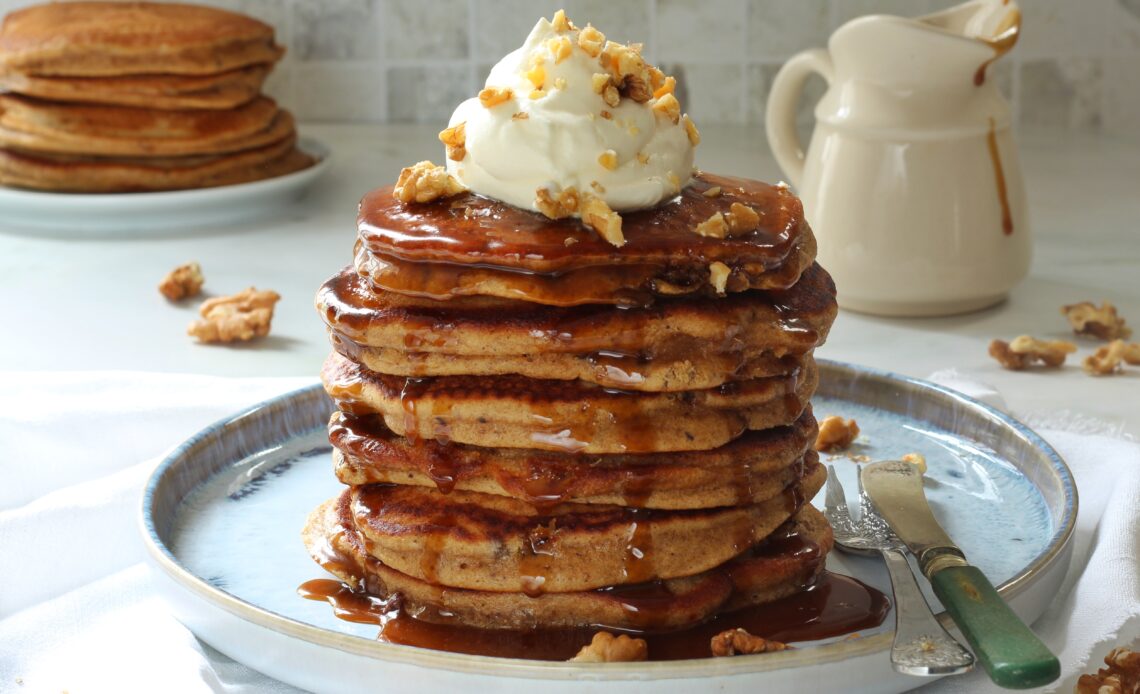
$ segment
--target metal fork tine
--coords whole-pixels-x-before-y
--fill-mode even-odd
[[[846,502],[845,492],[839,480],[833,465],[827,465],[828,473],[826,488],[825,504],[829,515],[833,513],[848,518],[850,518]]]

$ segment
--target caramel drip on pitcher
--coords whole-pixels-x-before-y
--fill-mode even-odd
[[[1008,12],[996,29],[993,39],[980,39],[994,50],[994,55],[982,63],[974,73],[973,81],[976,86],[981,86],[985,81],[987,68],[994,62],[1010,51],[1018,40],[1021,21],[1021,15],[1019,9],[1014,9]]]
[[[1004,173],[997,141],[995,120],[991,117],[989,121],[989,130],[987,136],[987,144],[990,156],[994,169],[997,191],[1002,213],[1002,228],[1005,235],[1011,235],[1014,229]]]

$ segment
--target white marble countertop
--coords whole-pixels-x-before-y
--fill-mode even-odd
[[[419,126],[309,125],[301,129],[331,146],[335,159],[331,172],[312,189],[302,203],[273,218],[229,227],[114,238],[96,235],[45,233],[6,226],[0,209],[0,302],[5,316],[0,341],[0,370],[86,370],[129,369],[226,375],[315,375],[328,349],[322,325],[311,305],[318,284],[350,260],[357,200],[368,189],[391,182],[401,166],[441,154],[435,128]],[[1000,390],[1016,413],[1046,413],[1066,410],[1102,419],[1133,435],[1140,435],[1140,368],[1109,378],[1090,378],[1074,363],[1056,372],[1008,372],[987,357],[988,341],[1024,333],[1057,338],[1070,334],[1058,307],[1081,300],[1111,300],[1135,327],[1140,324],[1140,143],[1073,135],[1023,134],[1020,140],[1036,248],[1031,274],[1003,305],[979,313],[944,319],[882,319],[842,311],[821,356],[923,377],[942,369],[957,369],[963,376],[986,381]],[[156,283],[171,268],[190,259],[202,263],[209,295],[233,293],[250,285],[277,290],[282,296],[269,338],[237,347],[201,346],[185,335],[185,326],[195,317],[196,301],[172,306],[156,292]],[[706,128],[697,163],[707,170],[769,180],[781,178],[759,128]],[[1082,355],[1092,345],[1082,342]]]

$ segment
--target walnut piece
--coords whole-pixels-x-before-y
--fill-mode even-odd
[[[589,663],[610,662],[634,662],[647,660],[648,650],[646,641],[639,638],[632,638],[624,634],[616,636],[608,632],[600,631],[594,635],[591,643],[583,647],[569,662],[585,662]]]
[[[719,186],[713,186],[702,192],[703,196],[711,198],[719,197],[722,192],[722,188]]]
[[[592,228],[609,243],[617,247],[623,246],[625,241],[622,229],[622,218],[617,212],[613,211],[603,199],[588,194],[582,204],[581,217],[584,223]]]
[[[1075,694],[1140,694],[1140,653],[1123,648],[1115,648],[1105,657],[1104,662],[1109,667],[1099,669],[1096,674],[1084,674],[1079,678],[1075,688]]]
[[[421,161],[411,167],[402,169],[394,189],[394,195],[401,201],[405,203],[415,202],[424,203],[458,194],[466,190],[464,186],[441,166],[436,165],[429,161]]]
[[[1082,362],[1083,369],[1091,375],[1110,375],[1120,371],[1121,363],[1125,362],[1131,365],[1140,365],[1140,343],[1126,343],[1119,338],[1096,350],[1093,354],[1086,357]]]
[[[481,104],[486,108],[492,108],[511,99],[513,95],[512,90],[508,88],[498,87],[487,87],[480,91],[478,95]]]
[[[682,121],[689,140],[692,146],[696,147],[700,142],[700,134],[691,118],[686,114],[682,117]]]
[[[706,221],[700,223],[695,227],[695,231],[698,235],[717,238],[725,238],[728,232],[729,227],[724,215],[719,212],[712,214]]]
[[[715,261],[709,265],[710,277],[710,282],[718,295],[724,295],[726,291],[727,282],[731,274],[730,268],[722,262]]]
[[[162,295],[171,301],[176,301],[181,299],[198,295],[204,282],[204,278],[200,265],[196,262],[191,262],[179,266],[168,273],[158,285],[158,289]]]
[[[559,36],[546,41],[546,47],[554,59],[555,65],[559,64],[570,56],[572,51],[572,44],[569,36]]]
[[[592,58],[597,58],[600,54],[603,46],[606,40],[604,34],[589,24],[579,32],[578,39],[578,46]]]
[[[551,20],[552,28],[556,31],[561,32],[570,31],[575,28],[571,21],[568,18],[563,9],[559,9],[554,14]]]
[[[679,123],[681,114],[680,111],[680,103],[673,94],[664,94],[662,97],[655,99],[652,105],[653,111],[657,114],[665,117],[675,124]]]
[[[730,211],[725,215],[725,219],[728,224],[730,235],[734,236],[754,231],[759,228],[760,222],[760,216],[754,209],[750,207],[737,202],[733,202],[730,207]]]
[[[1074,343],[1058,340],[1040,340],[1023,334],[1010,342],[995,339],[989,344],[989,354],[1004,368],[1011,370],[1022,370],[1040,362],[1044,367],[1055,368],[1062,366],[1068,354],[1075,352],[1077,348]]]
[[[557,196],[553,196],[548,188],[536,188],[536,196],[535,205],[542,214],[551,219],[561,219],[572,215],[578,212],[580,204],[580,195],[574,187],[568,187],[561,190]]]
[[[465,157],[466,153],[465,146],[465,122],[461,122],[455,126],[447,128],[439,133],[438,138],[446,147],[446,154],[447,158],[455,161],[462,161]]]
[[[598,158],[598,163],[608,170],[615,170],[618,165],[618,157],[616,151],[612,149],[607,149],[600,154]]]
[[[925,457],[919,453],[909,453],[902,456],[901,459],[904,462],[910,463],[916,466],[921,474],[925,474],[927,471],[927,465]]]
[[[784,651],[794,648],[792,646],[776,641],[753,635],[741,628],[722,631],[711,639],[710,644],[712,655],[716,657]]]
[[[1094,337],[1101,340],[1128,339],[1132,334],[1132,330],[1126,326],[1125,320],[1118,315],[1115,306],[1109,302],[1104,301],[1099,308],[1090,302],[1086,301],[1075,304],[1063,306],[1060,311],[1069,321],[1076,334]]]
[[[854,419],[845,420],[838,416],[828,416],[819,423],[819,430],[813,450],[824,452],[832,452],[846,450],[854,441],[860,433],[859,427]]]
[[[251,287],[235,295],[213,298],[203,302],[199,309],[202,320],[197,321],[188,326],[187,333],[203,343],[222,343],[251,340],[255,337],[263,337],[269,333],[275,305],[281,296],[275,292],[267,290],[260,291]]]

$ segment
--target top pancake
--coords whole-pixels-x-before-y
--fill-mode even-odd
[[[273,27],[247,16],[210,7],[172,3],[118,2],[75,2],[38,5],[9,13],[0,27],[0,72],[19,72],[36,75],[103,76],[158,73],[181,74],[213,74],[249,65],[276,62],[284,50],[275,44]]]
[[[675,294],[698,290],[711,291],[709,265],[720,261],[731,269],[726,291],[740,291],[750,288],[782,289],[792,286],[814,259],[815,245],[810,228],[804,220],[801,202],[786,188],[750,180],[700,173],[676,198],[657,207],[623,214],[624,245],[616,248],[576,219],[555,220],[470,193],[422,204],[400,202],[389,187],[373,191],[362,199],[358,220],[359,237],[366,250],[378,259],[469,266],[514,273],[563,274],[599,267],[633,271],[658,294]],[[761,215],[758,230],[727,238],[705,237],[694,230],[716,213],[727,213],[735,201],[750,206]],[[711,196],[704,193],[717,186],[721,192]]]

